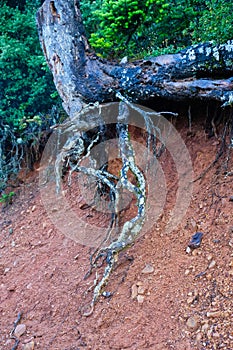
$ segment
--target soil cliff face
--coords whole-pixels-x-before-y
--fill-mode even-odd
[[[112,274],[106,289],[108,298],[102,296],[96,306],[94,313],[88,318],[83,316],[83,311],[92,298],[94,279],[99,278],[99,271],[84,281],[84,277],[89,268],[90,249],[76,243],[62,234],[51,222],[42,203],[38,180],[38,171],[25,175],[12,205],[2,210],[0,219],[1,237],[0,247],[1,299],[0,349],[12,349],[16,341],[9,336],[19,312],[23,312],[19,324],[27,326],[25,332],[19,337],[18,349],[42,349],[73,350],[84,349],[97,350],[122,349],[139,350],[148,349],[155,350],[222,349],[229,350],[233,348],[233,294],[233,200],[233,169],[232,152],[227,154],[227,150],[202,178],[195,182],[191,203],[178,229],[168,234],[164,233],[167,217],[173,205],[176,179],[173,175],[173,165],[168,162],[164,153],[159,160],[170,174],[167,178],[168,194],[163,214],[133,246],[119,256],[118,265]],[[192,126],[192,130],[187,133],[187,128],[183,124],[177,126],[190,153],[196,179],[200,176],[214,160],[222,141],[215,137],[207,138],[202,123],[197,120]],[[97,219],[82,203],[83,199],[80,194],[67,191],[69,202],[77,204],[77,213],[102,224],[101,215]],[[203,232],[202,242],[198,248],[187,253],[186,249],[193,234],[198,231]]]

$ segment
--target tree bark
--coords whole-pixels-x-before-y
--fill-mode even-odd
[[[233,103],[233,40],[221,45],[215,45],[209,42],[192,46],[176,54],[159,56],[127,63],[114,62],[102,59],[93,52],[87,41],[80,11],[80,5],[78,0],[46,0],[37,13],[37,22],[40,40],[47,62],[52,72],[56,87],[63,101],[64,108],[71,118],[81,109],[83,103],[117,101],[116,92],[120,93],[134,102],[144,104],[162,97],[168,100],[185,100],[194,99],[210,101],[220,101],[224,106]]]

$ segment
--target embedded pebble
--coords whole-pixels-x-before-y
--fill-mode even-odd
[[[17,325],[15,329],[14,334],[17,338],[21,336],[25,333],[26,329],[26,325],[24,324],[21,324]]]
[[[138,288],[138,292],[137,290],[138,294],[144,294],[146,290],[147,289],[143,286],[139,286]]]
[[[191,218],[190,222],[193,228],[196,228],[197,226],[197,222],[192,218]]]
[[[215,260],[212,260],[209,265],[209,267],[208,265],[209,269],[213,268],[214,266],[215,268],[216,262]]]
[[[209,324],[207,323],[205,323],[202,327],[201,329],[203,333],[204,331],[204,333],[207,332],[208,328],[209,330]]]
[[[154,272],[154,267],[151,265],[149,264],[148,263],[142,271],[143,274],[150,274]]]
[[[143,282],[139,281],[136,283],[136,287],[137,285],[138,287],[143,285]]]
[[[221,335],[217,332],[215,332],[211,335],[215,338],[219,338],[220,336]]]
[[[187,304],[192,304],[195,298],[193,297],[189,297],[187,300]]]
[[[35,343],[33,342],[35,341],[30,341],[30,342],[26,344],[21,348],[24,350],[34,350]]]
[[[221,311],[209,311],[211,312],[207,312],[207,317],[210,318],[220,317],[221,315]]]
[[[136,284],[133,284],[131,288],[131,297],[132,299],[136,299],[136,298],[138,294],[138,288]]]
[[[197,250],[193,250],[192,252],[192,256],[197,256],[199,252]]]
[[[202,334],[200,333],[198,333],[196,337],[196,341],[199,342],[200,342],[202,338]]]
[[[197,318],[198,317],[192,316],[190,317],[189,317],[186,323],[187,327],[191,330],[193,331],[197,330],[199,326],[199,322]]]
[[[144,295],[137,295],[137,300],[139,304],[142,304],[144,301],[144,297],[145,299]]]
[[[4,270],[4,275],[10,271],[12,269],[8,267],[7,266]]]
[[[201,232],[196,232],[192,237],[188,245],[188,247],[192,248],[190,249],[195,249],[199,247],[201,244],[201,242],[203,237],[203,233]]]

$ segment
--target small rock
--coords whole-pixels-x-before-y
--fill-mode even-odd
[[[192,256],[197,256],[198,255],[198,251],[194,249],[193,251],[192,249]]]
[[[202,338],[202,334],[200,333],[198,333],[196,337],[196,341],[199,342],[200,342]]]
[[[186,248],[186,253],[189,254],[190,254],[192,250],[191,249],[189,246]]]
[[[136,298],[138,294],[138,288],[136,284],[133,284],[131,288],[131,297],[133,300],[136,299]]]
[[[229,201],[233,202],[233,196],[230,196],[229,199]]]
[[[152,265],[148,264],[147,263],[145,267],[142,271],[142,273],[145,274],[150,274],[154,272],[154,267]]]
[[[8,273],[11,269],[12,268],[6,267],[4,270],[4,275]]]
[[[120,64],[126,64],[128,61],[128,57],[126,56],[122,58],[120,62]]]
[[[192,237],[190,243],[189,241],[188,247],[192,248],[190,249],[195,249],[199,247],[201,243],[203,237],[203,233],[201,232],[196,232]]]
[[[212,260],[209,265],[208,268],[210,269],[214,267],[215,267],[216,263],[216,261],[214,260]]]
[[[144,295],[142,294],[145,294],[146,288],[143,286],[139,286],[138,288],[138,292],[137,290],[138,294]]]
[[[192,304],[194,300],[194,297],[189,297],[187,300],[187,304]]]
[[[145,299],[144,295],[137,295],[137,300],[139,304],[142,304],[144,301],[144,297]]]
[[[211,335],[215,338],[219,338],[220,336],[221,335],[217,332],[215,332]]]
[[[24,350],[34,350],[35,343],[33,342],[35,341],[30,341],[30,342],[26,344],[21,348]]]
[[[142,281],[138,281],[136,284],[137,288],[138,287],[143,285],[143,282]]]
[[[207,331],[209,328],[209,324],[207,323],[205,323],[202,327],[201,329],[203,333],[207,332]]]
[[[106,298],[110,298],[112,295],[112,293],[108,291],[104,291],[102,294],[102,296]]]
[[[15,329],[14,334],[17,338],[21,336],[25,333],[26,329],[26,325],[24,324],[21,324],[17,325]]]
[[[16,286],[14,285],[13,285],[9,287],[8,290],[10,292],[14,292],[16,290]]]
[[[185,270],[185,273],[183,273],[187,276],[188,274],[189,276],[190,270],[189,269]]]
[[[34,205],[31,210],[31,212],[34,212],[36,208],[36,206]]]
[[[196,221],[192,218],[191,218],[190,222],[194,230],[196,228],[197,226],[197,225]]]
[[[221,315],[221,311],[209,311],[211,312],[207,312],[207,317],[210,318],[220,317]]]
[[[13,228],[9,228],[9,235],[13,234]]]
[[[187,327],[191,330],[193,331],[197,330],[199,326],[199,322],[197,318],[198,317],[192,316],[190,317],[189,317],[186,323]]]

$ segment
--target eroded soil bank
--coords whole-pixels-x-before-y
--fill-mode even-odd
[[[199,180],[195,182],[191,203],[177,230],[165,235],[164,230],[168,214],[174,202],[172,191],[175,181],[173,165],[166,162],[166,154],[158,160],[166,167],[168,194],[164,213],[132,247],[120,255],[117,267],[112,275],[106,290],[112,293],[110,298],[101,297],[92,316],[87,318],[82,315],[83,308],[91,300],[93,282],[96,276],[92,275],[89,279],[83,280],[89,266],[90,249],[76,243],[62,234],[51,222],[41,200],[41,194],[38,184],[38,170],[24,177],[13,204],[1,212],[0,227],[0,256],[1,294],[0,349],[12,349],[16,341],[10,338],[10,333],[19,312],[22,312],[21,324],[26,325],[26,330],[20,338],[18,349],[89,350],[147,350],[170,350],[233,349],[233,203],[230,198],[233,194],[233,160],[228,160],[228,175],[225,168],[227,154],[223,154],[217,163]],[[208,138],[205,132],[201,121],[195,121],[190,132],[183,125],[177,126],[190,153],[196,178],[208,167],[215,158],[221,141],[214,137]],[[186,249],[191,237],[197,230],[204,233],[200,247],[187,254]],[[76,201],[77,208],[81,210],[82,199],[77,193],[69,192],[71,202]],[[93,216],[88,209],[82,209],[82,215],[93,221]]]

